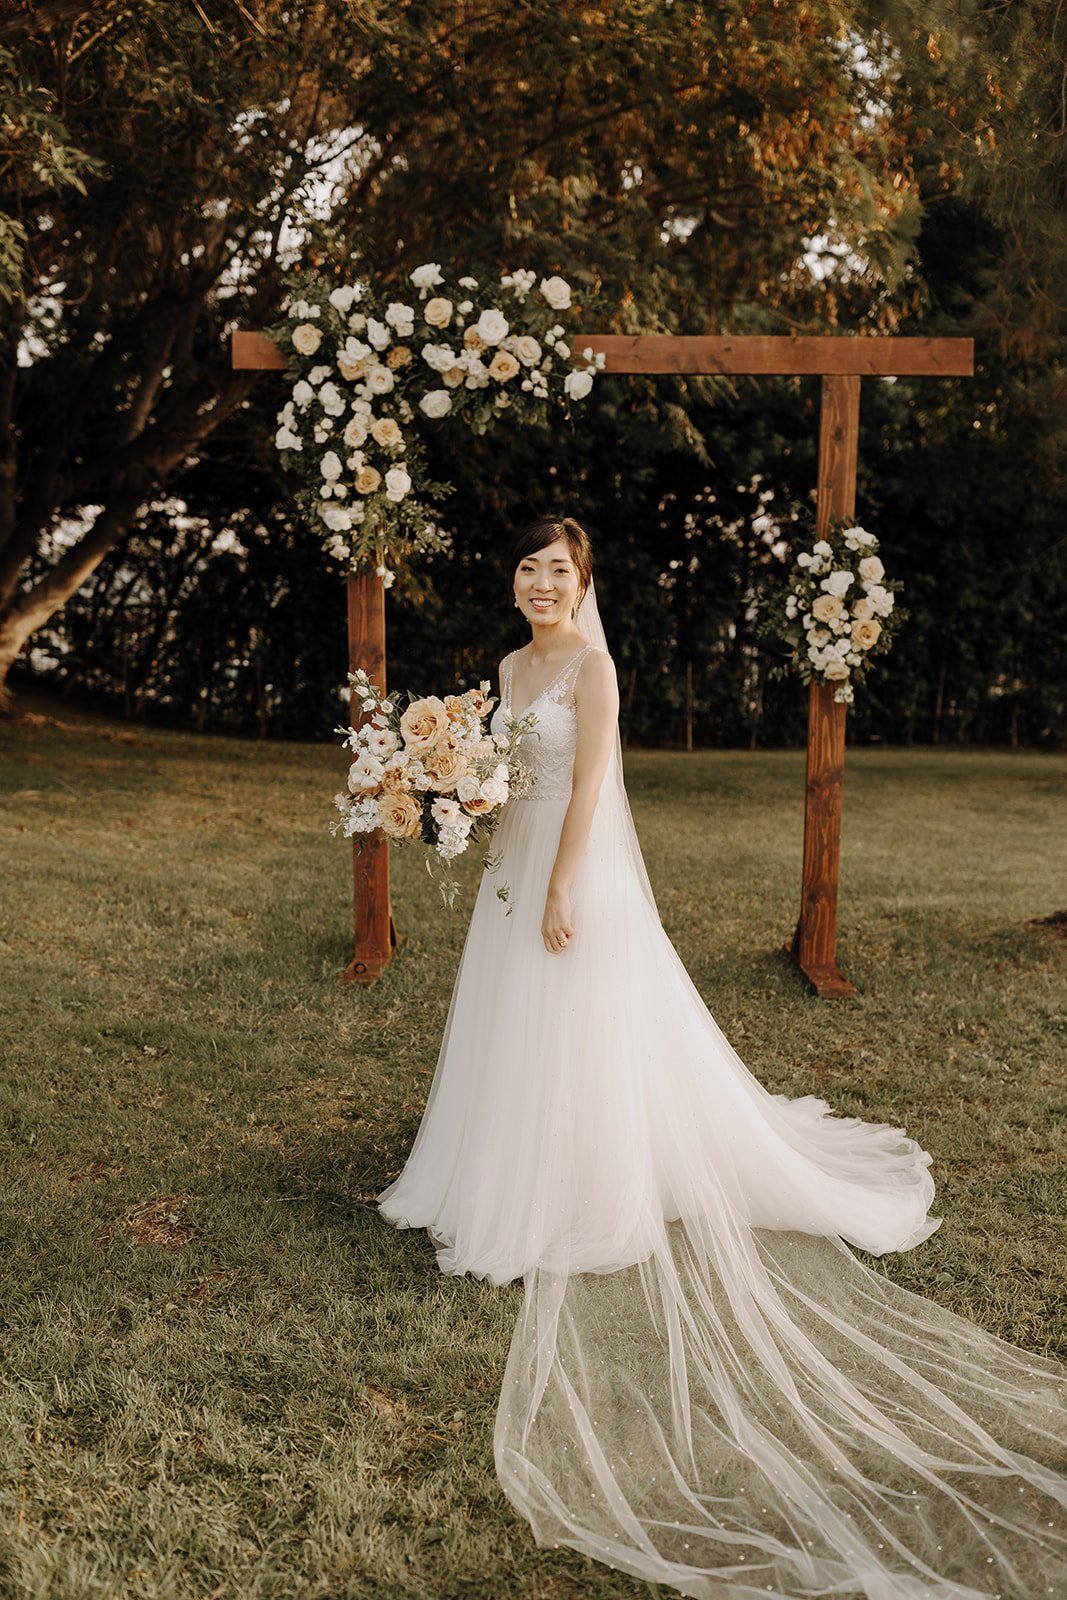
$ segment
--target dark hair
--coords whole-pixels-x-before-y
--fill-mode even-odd
[[[513,537],[509,551],[510,571],[514,573],[521,561],[561,538],[567,543],[578,576],[579,586],[578,605],[584,597],[593,574],[594,553],[588,534],[573,517],[542,517],[527,523]]]

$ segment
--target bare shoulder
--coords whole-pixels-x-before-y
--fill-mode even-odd
[[[597,697],[608,697],[617,692],[617,676],[614,660],[608,652],[595,646],[590,646],[579,667],[575,682],[575,697],[590,692]]]

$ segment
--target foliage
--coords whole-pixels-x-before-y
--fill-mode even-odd
[[[391,586],[397,566],[408,565],[415,554],[450,549],[452,543],[435,522],[436,504],[453,486],[428,479],[422,433],[434,420],[455,419],[480,436],[502,422],[509,429],[545,421],[550,403],[572,420],[572,404],[585,399],[605,358],[589,349],[571,351],[560,316],[576,326],[593,325],[604,308],[594,295],[574,303],[569,284],[557,275],[537,281],[537,273],[517,268],[496,284],[467,272],[450,285],[438,262],[419,265],[410,276],[416,293],[400,300],[359,280],[335,284],[325,275],[295,274],[286,279],[287,313],[266,332],[283,352],[292,395],[278,414],[276,444],[286,466],[298,475],[297,499],[310,526],[323,538],[327,551],[350,572],[374,570]]]

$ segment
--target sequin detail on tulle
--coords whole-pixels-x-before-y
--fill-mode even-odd
[[[535,734],[523,740],[522,749],[535,777],[534,785],[525,800],[570,800],[573,764],[577,738],[577,718],[574,700],[574,689],[583,661],[597,647],[587,646],[577,652],[563,670],[528,706],[524,714],[535,711],[537,716]],[[502,697],[491,721],[491,732],[504,734],[504,713],[512,714],[512,653],[503,660],[501,671]]]

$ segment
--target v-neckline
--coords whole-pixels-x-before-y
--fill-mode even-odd
[[[548,691],[555,687],[571,666],[584,652],[592,647],[587,644],[574,653],[564,665],[560,671],[528,704],[518,718],[525,716]],[[511,714],[515,716],[512,694],[513,668],[515,662],[512,660],[509,676],[508,691],[508,707]]]

